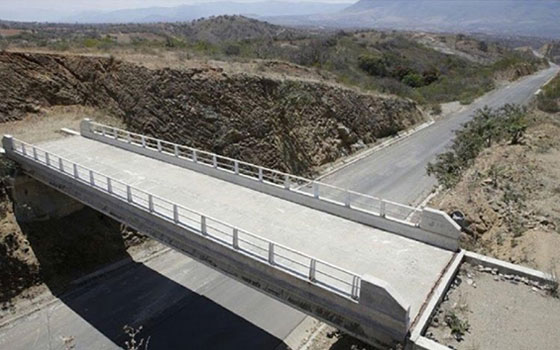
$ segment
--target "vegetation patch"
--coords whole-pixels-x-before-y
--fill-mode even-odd
[[[549,82],[542,90],[540,94],[537,97],[537,105],[539,109],[546,112],[553,113],[560,112],[560,75],[557,75],[554,79]]]
[[[472,164],[475,159],[483,149],[487,148],[498,142],[505,140],[512,144],[519,144],[522,140],[524,134],[527,127],[526,115],[528,111],[523,107],[512,105],[507,105],[499,109],[493,109],[486,107],[477,111],[473,119],[465,124],[463,128],[456,132],[456,136],[451,146],[450,151],[438,155],[436,161],[428,164],[427,171],[429,175],[434,175],[440,184],[445,188],[451,188],[456,185],[461,178],[463,174]]]

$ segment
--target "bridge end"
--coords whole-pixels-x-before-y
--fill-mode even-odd
[[[13,148],[13,136],[9,134],[5,134],[2,139],[2,146],[6,152],[11,151]]]
[[[455,251],[459,250],[459,239],[461,231],[461,227],[453,220],[445,212],[431,208],[423,208],[419,225],[420,229],[436,234],[437,245]]]
[[[410,305],[390,284],[385,281],[370,275],[363,275],[361,280],[359,304],[364,307],[374,311],[368,314],[373,322],[372,327],[378,329],[381,324],[386,332],[390,334],[392,338],[401,341],[405,339],[409,330],[410,322]]]
[[[91,119],[89,118],[84,118],[80,123],[80,133],[82,136],[86,136],[90,134],[91,134],[92,130],[91,125]]]

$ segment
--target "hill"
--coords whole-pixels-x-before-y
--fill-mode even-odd
[[[309,78],[326,77],[339,84],[355,86],[365,90],[374,90],[410,98],[421,104],[435,104],[459,100],[466,103],[494,88],[496,80],[514,80],[545,66],[547,62],[534,56],[531,51],[515,51],[495,42],[489,42],[460,34],[456,35],[407,32],[384,32],[369,30],[349,32],[297,29],[279,26],[241,16],[221,16],[184,23],[121,24],[88,25],[11,23],[0,23],[0,34],[5,33],[6,37],[0,40],[0,47],[31,50],[66,51],[83,54],[110,54],[126,60],[134,54],[132,61],[148,66],[147,62],[153,61],[162,62],[171,56],[175,57],[173,66],[188,66],[188,61],[195,59],[206,61],[210,59],[222,61],[222,65],[238,66],[244,72],[251,63],[263,71],[249,70],[257,75],[271,70],[281,74],[297,71],[298,78],[306,78],[299,73],[311,72]]]
[[[266,19],[274,23],[286,25],[326,25],[345,28],[355,28],[360,27],[411,30],[458,32],[526,35],[553,38],[560,38],[560,26],[557,21],[560,16],[560,2],[548,0],[539,1],[527,0],[413,0],[361,0],[338,13],[332,14],[292,17],[276,17]]]
[[[71,23],[139,23],[162,22],[178,22],[189,21],[211,16],[224,15],[242,15],[259,16],[282,15],[294,15],[315,14],[334,13],[345,8],[347,4],[312,2],[292,2],[288,4],[278,1],[248,2],[231,2],[207,2],[184,5],[173,7],[155,7],[106,11],[85,12],[59,19],[57,21]]]

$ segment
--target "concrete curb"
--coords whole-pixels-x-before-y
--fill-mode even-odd
[[[293,350],[300,349],[301,344],[305,342],[306,343],[317,333],[317,329],[321,329],[323,324],[318,320],[310,316],[306,316],[283,340],[283,342],[273,349],[276,350]],[[315,329],[311,334],[306,332],[311,329]]]
[[[413,346],[412,349],[415,350],[449,350],[449,347],[445,346],[430,339],[425,337],[419,337],[417,341]]]
[[[321,323],[309,337],[306,341],[297,348],[294,350],[308,350],[309,348],[317,337],[328,325],[324,323]]]
[[[444,273],[437,286],[433,291],[430,298],[426,304],[423,310],[412,329],[410,339],[414,344],[419,339],[429,325],[429,321],[436,308],[442,301],[459,270],[460,265],[464,262],[465,251],[463,249],[455,255]]]
[[[79,132],[68,128],[62,128],[59,130],[63,133],[65,133],[74,136],[79,136],[80,134]]]
[[[435,124],[435,120],[432,119],[404,132],[401,134],[397,133],[397,135],[381,143],[338,162],[340,164],[334,164],[326,169],[322,171],[327,171],[313,180],[318,181],[333,174],[369,156],[374,153],[392,145],[434,124]]]
[[[481,265],[485,267],[496,268],[500,273],[507,274],[512,274],[527,278],[544,284],[549,285],[555,282],[552,275],[533,269],[499,260],[494,258],[488,257],[474,252],[466,251],[464,261],[473,265]]]

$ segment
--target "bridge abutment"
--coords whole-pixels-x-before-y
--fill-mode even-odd
[[[50,187],[22,173],[15,175],[12,181],[12,195],[14,206],[14,213],[18,221],[23,222],[28,222],[43,221],[65,217],[84,208],[85,205]]]

